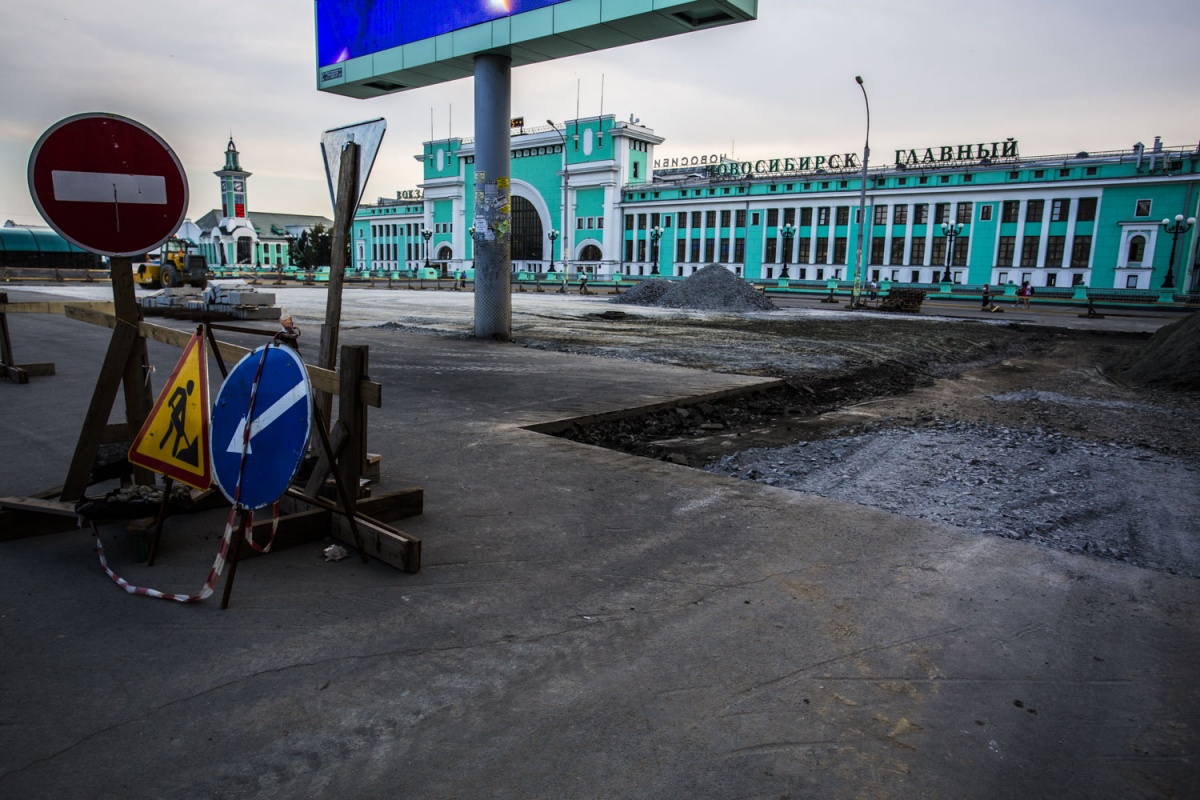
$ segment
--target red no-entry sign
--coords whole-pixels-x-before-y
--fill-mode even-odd
[[[158,135],[138,122],[113,114],[92,113],[73,116],[56,123],[41,136],[31,152],[27,178],[34,203],[45,220],[67,240],[87,250],[107,256],[130,256],[156,249],[179,229],[188,208],[188,186],[185,172],[173,151]]]

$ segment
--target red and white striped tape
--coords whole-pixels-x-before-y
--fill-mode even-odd
[[[128,593],[185,603],[192,603],[202,601],[214,593],[224,568],[232,540],[235,521],[240,510],[239,502],[241,486],[249,445],[251,425],[246,424],[243,430],[242,452],[234,494],[234,500],[216,557],[204,585],[199,593],[193,595],[168,593],[146,587],[134,586],[114,572],[107,563],[98,530],[93,522],[93,529],[99,561],[108,576]],[[265,547],[258,545],[253,538],[253,510],[241,511],[246,515],[245,538],[254,549],[261,553],[270,552],[278,529],[279,505],[278,500],[273,506],[271,535]],[[264,347],[251,389],[251,393],[246,419],[252,419],[260,380],[267,357],[267,347]]]

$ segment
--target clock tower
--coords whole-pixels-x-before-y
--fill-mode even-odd
[[[246,179],[252,174],[241,169],[238,156],[238,152],[231,136],[225,154],[225,164],[223,169],[213,173],[221,179],[222,217],[226,219],[245,219],[247,215],[246,188]]]

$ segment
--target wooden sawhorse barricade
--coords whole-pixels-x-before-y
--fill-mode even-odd
[[[336,371],[305,365],[313,388],[338,397],[338,417],[311,477],[303,487],[293,485],[283,498],[273,550],[315,542],[328,536],[355,547],[355,527],[362,542],[363,557],[372,556],[410,574],[420,571],[422,542],[388,523],[423,514],[423,488],[409,488],[372,497],[364,478],[368,468],[366,407],[382,407],[382,387],[368,377],[368,347],[342,346],[340,368]],[[45,313],[62,312],[67,318],[111,328],[114,333],[64,486],[29,497],[0,497],[0,541],[76,529],[76,506],[97,479],[93,468],[101,445],[131,441],[147,415],[152,400],[145,376],[145,339],[184,348],[192,334],[137,319],[131,322],[86,304],[63,303],[61,308],[46,308]],[[208,326],[209,347],[219,364],[239,361],[251,349],[217,340]],[[107,423],[117,389],[124,381],[126,388],[126,423],[113,425]],[[197,511],[229,504],[215,488],[194,494]],[[336,469],[338,482],[350,489],[348,498],[336,502],[326,497],[327,478]],[[152,486],[154,475],[134,466],[134,481]],[[275,332],[242,328],[241,332],[271,335]],[[242,558],[257,555],[251,548],[241,548]],[[270,526],[271,520],[254,525]]]

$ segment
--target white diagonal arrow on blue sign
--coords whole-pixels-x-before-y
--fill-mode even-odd
[[[246,453],[252,453],[252,442],[255,436],[282,416],[296,404],[307,398],[307,382],[301,381],[253,420],[250,425],[249,440],[246,444]],[[240,423],[235,427],[233,436],[227,448],[227,452],[238,453],[242,451],[243,440],[247,423],[247,418],[243,417]]]

